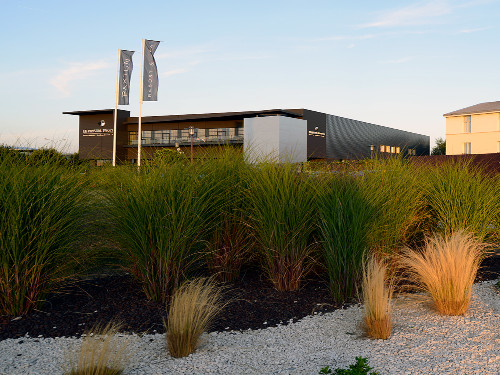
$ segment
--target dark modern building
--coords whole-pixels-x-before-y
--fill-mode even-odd
[[[142,117],[142,143],[143,157],[150,158],[158,148],[183,148],[189,146],[191,142],[189,127],[194,127],[193,141],[195,146],[194,153],[202,147],[207,147],[223,144],[244,145],[245,137],[246,120],[263,117],[276,116],[305,120],[303,141],[308,159],[334,159],[339,160],[368,158],[376,154],[383,156],[392,154],[429,155],[430,137],[418,134],[305,109],[271,109],[273,110],[176,115]],[[112,159],[114,109],[102,110],[78,111],[62,113],[79,116],[79,151],[81,159],[90,159],[105,161]],[[138,117],[130,117],[130,111],[118,110],[117,121],[117,160],[135,162],[137,158],[138,134]]]

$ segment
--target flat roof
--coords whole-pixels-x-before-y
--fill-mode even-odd
[[[496,101],[494,102],[487,102],[481,103],[461,109],[451,112],[445,114],[442,116],[450,116],[467,115],[485,113],[489,113],[500,112],[500,101]]]
[[[303,109],[272,109],[270,110],[251,111],[233,112],[211,113],[178,115],[156,116],[148,116],[142,117],[142,123],[154,123],[175,122],[179,122],[199,120],[213,120],[220,119],[229,120],[234,119],[236,120],[245,118],[250,116],[254,117],[262,115],[268,116],[271,115],[284,115],[290,117],[302,117],[303,113]],[[134,124],[138,123],[138,117],[130,117],[124,124]]]
[[[114,109],[104,109],[102,110],[95,110],[79,111],[63,112],[63,114],[76,115],[83,115],[102,114],[112,114],[114,113]],[[129,111],[118,109],[118,111],[125,112],[129,112]]]

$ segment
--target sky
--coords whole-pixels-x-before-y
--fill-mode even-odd
[[[500,32],[500,0],[374,1],[304,0],[228,1],[223,0],[107,1],[0,0],[0,109],[0,144],[37,147],[55,147],[71,153],[78,151],[78,118],[61,112],[113,108],[115,101],[117,50],[135,50],[129,106],[119,106],[137,117],[139,109],[140,53],[142,38],[162,41],[155,54],[159,76],[158,102],[144,102],[142,116],[294,108],[304,108],[431,136],[431,147],[437,137],[445,137],[445,113],[479,103],[500,100],[500,50],[498,43]]]

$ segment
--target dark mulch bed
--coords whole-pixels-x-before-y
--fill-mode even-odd
[[[164,333],[163,320],[166,311],[162,306],[148,301],[144,296],[138,283],[129,275],[114,275],[80,282],[68,288],[65,293],[51,296],[40,310],[19,318],[0,315],[0,340],[21,337],[27,334],[32,337],[78,336],[97,323],[106,323],[112,320],[123,322],[125,331],[157,333]],[[262,274],[252,268],[244,271],[241,281],[230,285],[226,295],[232,302],[228,305],[212,327],[212,331],[257,329],[284,324],[300,319],[315,312],[327,312],[343,307],[333,301],[328,291],[327,284],[317,276],[307,280],[301,289],[295,292],[278,292],[269,283]],[[485,260],[477,281],[497,278],[500,271],[500,254]]]

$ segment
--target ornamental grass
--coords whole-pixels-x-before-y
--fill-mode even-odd
[[[486,174],[480,167],[473,165],[470,161],[466,162],[462,161],[433,167],[425,170],[424,179],[422,183],[429,214],[432,219],[429,224],[432,230],[443,234],[448,237],[453,233],[465,228],[481,241],[498,242],[500,231],[500,175],[493,176]]]
[[[248,216],[248,224],[251,229],[255,240],[255,245],[263,268],[276,289],[282,291],[291,291],[299,289],[303,278],[307,273],[310,266],[309,262],[312,251],[312,236],[315,229],[316,197],[311,178],[307,175],[297,172],[297,167],[290,163],[276,163],[269,162],[256,165],[247,172],[246,179],[246,197]]]
[[[367,261],[363,271],[362,294],[365,311],[364,320],[366,332],[369,337],[380,339],[387,339],[390,337],[392,326],[391,302],[394,288],[392,281],[387,281],[387,266],[383,262],[378,260],[372,255]]]
[[[244,177],[248,167],[240,150],[229,147],[220,148],[215,156],[209,153],[204,153],[203,169],[207,171],[207,180],[211,179],[218,189],[215,193],[219,198],[219,204],[214,207],[216,212],[209,228],[205,251],[205,259],[209,269],[216,279],[226,282],[238,280],[242,266],[249,260],[252,243],[249,229],[247,225],[247,215],[244,191],[245,187]]]
[[[65,375],[118,375],[122,374],[128,362],[130,355],[128,351],[128,340],[118,337],[118,332],[121,325],[114,323],[109,323],[104,326],[98,325],[86,332],[81,341],[80,349],[67,353],[66,358],[65,371]]]
[[[473,284],[482,259],[485,253],[485,244],[481,242],[473,235],[464,231],[456,231],[447,236],[438,233],[433,237],[426,239],[425,245],[421,251],[405,249],[402,259],[410,274],[412,280],[430,295],[437,310],[443,315],[463,315],[469,307]]]
[[[0,314],[11,315],[26,314],[41,304],[47,294],[54,291],[72,272],[71,267],[78,259],[74,245],[80,240],[84,233],[82,222],[86,211],[91,204],[88,192],[86,178],[77,172],[48,161],[44,164],[30,166],[20,160],[18,154],[4,155],[0,161],[0,211],[1,215],[0,236]]]
[[[424,223],[428,215],[422,187],[422,177],[420,171],[406,160],[401,157],[393,157],[393,158],[374,160],[368,164],[359,178],[360,193],[366,200],[368,205],[374,209],[374,213],[369,225],[367,239],[369,247],[386,256],[390,256],[403,245],[414,241],[419,238]]]
[[[318,205],[318,222],[322,253],[322,262],[326,269],[328,275],[330,291],[335,300],[342,302],[348,301],[356,296],[362,275],[363,261],[368,244],[369,225],[373,219],[374,209],[359,191],[359,181],[353,177],[331,176],[320,182]]]
[[[133,275],[142,283],[144,292],[149,299],[162,303],[166,303],[175,289],[192,270],[195,262],[199,260],[203,244],[206,240],[210,225],[217,215],[217,206],[221,204],[220,183],[209,176],[210,172],[189,164],[175,163],[170,165],[166,164],[159,167],[144,167],[139,174],[125,169],[124,174],[108,191],[108,208],[114,227],[115,238],[123,250],[124,263]]]
[[[184,283],[175,292],[171,300],[166,324],[166,339],[169,351],[172,357],[178,358],[187,356],[195,351],[199,344],[201,335],[209,329],[210,325],[226,304],[222,300],[223,289],[215,284],[214,279],[199,278]]]

